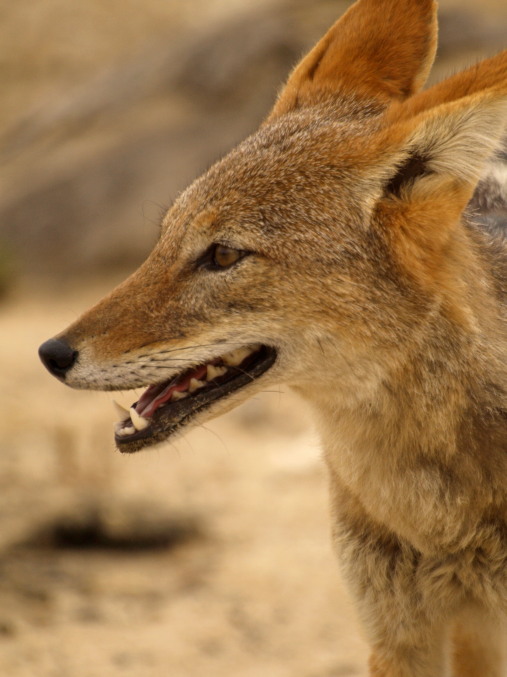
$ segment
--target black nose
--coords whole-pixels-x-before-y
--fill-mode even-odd
[[[74,350],[63,340],[53,338],[43,343],[39,349],[39,357],[47,369],[55,376],[59,378],[64,378],[66,373],[74,364],[78,356],[78,352]]]

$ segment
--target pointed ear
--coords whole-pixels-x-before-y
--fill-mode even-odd
[[[504,51],[446,79],[430,88],[416,94],[406,102],[394,103],[386,113],[386,123],[408,119],[446,102],[455,101],[463,97],[494,88],[501,89],[507,81],[507,50]]]
[[[294,70],[285,86],[282,90],[268,121],[300,106],[310,106],[331,96],[346,95],[370,105],[373,100],[383,107],[393,100],[402,100],[421,88],[427,77],[434,59],[437,38],[436,5],[435,0],[358,0],[335,24]]]
[[[469,201],[491,154],[500,146],[507,122],[507,90],[502,94],[492,90],[440,106],[411,120],[383,130],[375,140],[386,154],[382,160],[380,155],[379,169],[384,172],[384,195],[376,203],[373,210],[373,223],[383,232],[398,263],[418,284],[432,295],[439,298],[449,317],[472,331],[474,324],[474,313],[469,309],[466,281],[476,275],[485,275],[478,268],[478,261],[470,245],[464,229],[460,227],[462,213]],[[398,145],[398,155],[393,166],[393,149]],[[388,138],[393,145],[388,149]]]
[[[420,200],[437,202],[440,196],[450,195],[459,213],[464,209],[480,179],[488,158],[498,148],[507,129],[507,85],[504,92],[491,90],[439,106],[410,120],[390,127],[381,131],[375,141],[377,148],[392,149],[398,145],[398,156],[393,167],[387,170],[389,175],[384,185],[384,199],[407,203]]]

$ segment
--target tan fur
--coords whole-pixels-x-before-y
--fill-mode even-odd
[[[403,118],[409,118],[425,110],[429,110],[443,103],[453,101],[472,94],[485,91],[490,88],[497,90],[503,86],[505,88],[507,81],[507,49],[497,55],[481,62],[451,77],[429,89],[413,96],[403,107],[394,102],[388,114],[388,120],[399,120]]]
[[[507,608],[507,416],[506,245],[463,216],[481,177],[503,175],[490,161],[507,128],[507,51],[420,94],[434,54],[436,39],[435,4],[429,0],[359,0],[296,68],[261,129],[213,167],[180,196],[165,218],[159,243],[142,267],[60,336],[80,355],[64,379],[73,387],[113,390],[152,385],[218,356],[231,347],[259,343],[277,348],[277,361],[269,371],[230,398],[219,400],[192,420],[196,424],[222,413],[271,383],[286,382],[314,408],[329,471],[334,540],[372,648],[371,677],[497,677],[505,674],[503,646]],[[211,273],[195,265],[204,251],[216,242],[251,254],[229,269]],[[495,209],[505,193],[495,187]]]
[[[479,674],[490,675],[494,677],[500,677],[504,674],[501,668],[505,660],[505,650],[503,633],[504,627],[500,619],[493,614],[489,614],[482,608],[472,607],[467,609],[459,616],[454,629],[454,649],[452,658],[453,662],[454,672],[461,677],[473,677]]]

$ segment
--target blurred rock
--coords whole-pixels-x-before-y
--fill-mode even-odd
[[[39,547],[66,550],[102,550],[139,551],[166,549],[171,549],[202,537],[204,533],[201,521],[194,515],[174,514],[156,502],[121,500],[117,496],[108,500],[90,496],[85,500],[80,501],[76,499],[57,514],[52,515],[50,520],[41,523],[21,544],[26,547]]]

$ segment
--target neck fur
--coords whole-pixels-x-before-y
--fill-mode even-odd
[[[473,335],[457,328],[439,312],[434,312],[402,358],[399,352],[395,361],[370,374],[369,382],[358,377],[355,390],[351,379],[344,388],[330,386],[329,382],[301,393],[314,405],[334,490],[352,496],[367,516],[381,523],[422,551],[432,551],[436,548],[463,547],[476,531],[476,525],[492,506],[502,502],[507,472],[507,370],[494,343],[480,331]],[[327,374],[333,375],[332,357],[327,365]],[[337,365],[335,382],[339,381],[339,369]]]

